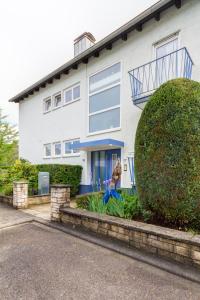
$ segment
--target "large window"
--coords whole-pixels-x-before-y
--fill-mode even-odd
[[[69,155],[69,156],[74,154],[78,154],[80,153],[80,149],[76,146],[78,146],[80,142],[80,139],[74,139],[76,140],[72,140],[64,141],[64,155]]]
[[[119,62],[111,67],[108,68],[90,77],[89,82],[89,133],[107,130],[116,128],[120,127],[120,81],[121,67]]]

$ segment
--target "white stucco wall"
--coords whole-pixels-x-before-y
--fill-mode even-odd
[[[179,48],[186,46],[194,62],[192,79],[200,81],[200,57],[199,53],[200,45],[199,33],[200,29],[200,0],[194,0],[192,1],[183,1],[182,9],[177,10],[174,6],[161,14],[161,20],[158,22],[152,20],[145,24],[142,32],[135,31],[129,34],[127,42],[119,41],[114,44],[112,51],[106,50],[102,51],[99,58],[92,58],[87,65],[81,64],[77,70],[70,71],[70,75],[62,75],[61,80],[54,80],[54,82],[33,95],[20,102],[19,107],[19,123],[20,143],[19,147],[20,157],[27,159],[33,163],[58,163],[81,164],[84,168],[82,179],[82,184],[90,184],[90,154],[82,151],[79,156],[44,159],[43,155],[43,145],[47,143],[52,143],[80,137],[81,141],[107,138],[111,138],[124,141],[125,146],[122,150],[122,164],[126,158],[128,153],[134,151],[134,141],[137,125],[142,111],[131,103],[131,89],[128,71],[145,63],[151,61],[154,57],[154,49],[153,44],[162,39],[178,31],[179,31]],[[121,129],[116,131],[92,135],[88,135],[88,79],[90,75],[118,62],[121,62],[122,75],[121,86]],[[43,114],[43,99],[77,83],[80,82],[81,90],[81,99],[78,101],[57,109],[46,114]],[[130,178],[129,171],[123,172],[122,179],[122,186],[126,187],[130,187]]]

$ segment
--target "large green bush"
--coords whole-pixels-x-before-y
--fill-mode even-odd
[[[36,165],[38,171],[43,172],[49,172],[50,176],[50,183],[53,184],[59,183],[60,184],[70,184],[71,186],[71,196],[75,196],[78,192],[79,187],[81,179],[82,171],[82,167],[78,165],[74,165],[56,164],[43,164],[39,165]]]
[[[185,79],[176,79],[163,84],[153,95],[145,107],[138,125],[136,136],[135,149],[135,167],[137,191],[144,208],[153,212],[156,219],[161,222],[172,223],[178,226],[190,226],[200,229],[200,129],[200,83]]]

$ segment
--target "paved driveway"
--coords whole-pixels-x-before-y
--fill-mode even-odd
[[[200,299],[200,285],[183,279],[145,264],[90,243],[71,236],[67,234],[37,223],[29,223],[0,230],[0,300],[44,300],[75,299],[79,300],[90,299],[122,299],[141,300],[150,299],[154,300],[159,299],[180,300],[189,299]]]

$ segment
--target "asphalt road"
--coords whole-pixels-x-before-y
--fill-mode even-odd
[[[0,230],[0,300],[41,300],[78,299],[82,300],[87,299],[124,299],[134,299],[141,300],[150,299],[154,300],[159,299],[179,300],[190,299],[200,299],[200,285],[181,278],[140,262],[71,236],[67,234],[48,227],[34,223],[29,223]]]

